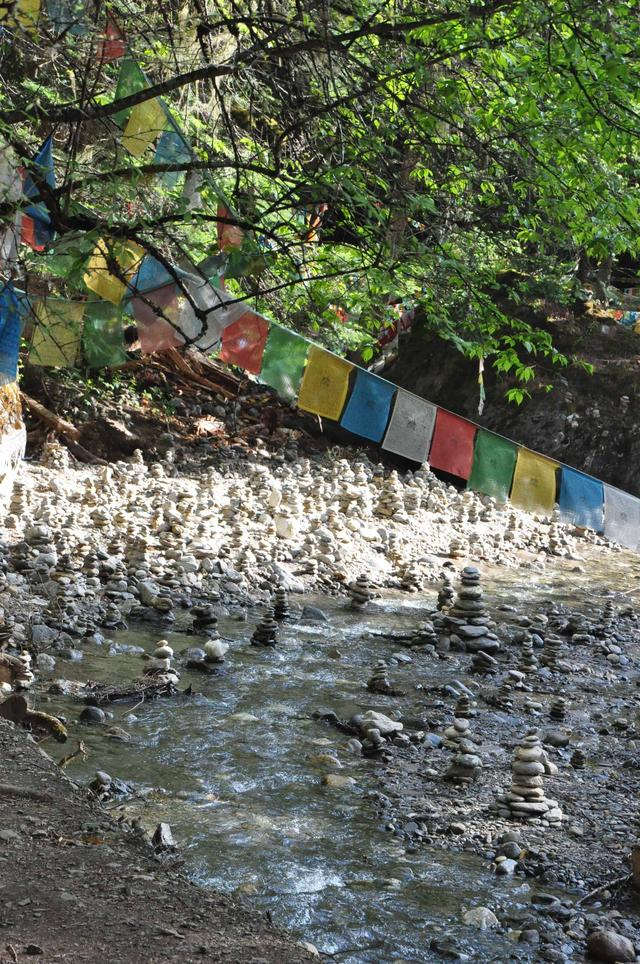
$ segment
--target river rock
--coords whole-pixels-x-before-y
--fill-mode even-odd
[[[383,737],[403,730],[403,724],[390,718],[383,714],[375,711],[369,710],[363,714],[353,718],[354,722],[358,720],[356,724],[364,732],[374,728],[378,730]]]
[[[84,723],[93,724],[98,724],[106,722],[106,713],[100,708],[93,705],[89,705],[84,707],[80,714],[79,720]]]
[[[487,907],[479,906],[466,911],[463,916],[463,921],[466,926],[474,926],[484,930],[490,928],[498,927],[499,923],[498,919],[494,913]]]
[[[591,959],[609,964],[617,964],[617,962],[633,962],[637,960],[633,943],[627,938],[612,930],[603,930],[594,931],[589,937],[587,943],[587,956]]]
[[[329,773],[324,775],[322,778],[322,784],[331,788],[338,789],[343,789],[352,787],[356,785],[356,780],[351,777],[338,774]]]

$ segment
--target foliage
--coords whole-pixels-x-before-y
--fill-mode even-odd
[[[290,0],[190,0],[159,4],[118,0],[78,13],[72,0],[49,0],[58,21],[42,16],[36,32],[13,25],[0,40],[0,132],[38,184],[57,236],[43,254],[21,252],[27,287],[66,295],[83,291],[83,266],[100,236],[132,240],[163,261],[183,267],[216,254],[220,198],[224,198],[247,235],[240,267],[227,273],[229,290],[331,347],[373,353],[378,332],[394,320],[393,299],[415,307],[422,321],[471,357],[486,358],[521,381],[510,397],[521,402],[539,357],[564,365],[569,360],[555,351],[548,332],[503,310],[495,296],[501,273],[511,269],[565,300],[573,296],[578,262],[638,252],[638,128],[640,101],[636,63],[637,11],[631,3],[596,4],[587,0],[499,0],[471,4],[457,0],[293,4]],[[113,116],[161,95],[194,151],[190,160],[159,165],[150,151],[135,159],[127,153]],[[128,54],[145,70],[151,88],[123,97],[115,96],[121,62],[105,62],[99,54],[106,12],[127,31]],[[58,186],[48,191],[30,164],[40,142],[54,130]],[[0,211],[8,219],[16,203],[6,201]],[[511,286],[510,303],[528,294]]]

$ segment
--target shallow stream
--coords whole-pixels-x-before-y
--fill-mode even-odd
[[[145,827],[168,821],[186,859],[186,868],[198,882],[226,891],[240,891],[257,909],[270,911],[275,923],[343,962],[420,961],[438,959],[428,946],[432,938],[450,934],[474,961],[526,960],[534,952],[494,933],[463,926],[461,909],[484,904],[497,912],[529,906],[533,884],[518,877],[497,880],[484,854],[451,854],[434,844],[412,850],[380,824],[368,793],[377,789],[377,763],[351,755],[345,748],[348,736],[311,718],[314,710],[327,707],[345,719],[362,709],[392,710],[395,700],[367,693],[364,685],[377,658],[389,658],[401,648],[370,632],[410,630],[427,617],[436,597],[433,591],[423,595],[387,597],[364,615],[354,615],[342,600],[306,597],[291,602],[319,605],[329,617],[328,625],[302,625],[294,619],[285,625],[276,650],[261,650],[248,645],[254,622],[222,617],[218,630],[232,644],[220,676],[209,678],[182,671],[181,688],[192,682],[196,695],[139,706],[128,723],[129,706],[116,704],[112,724],[124,725],[132,740],[127,745],[107,738],[103,728],[72,724],[69,744],[52,752],[61,757],[81,738],[89,748],[88,759],[69,764],[68,775],[87,783],[97,769],[155,791],[129,805],[128,815],[139,814]],[[600,573],[601,583],[567,570],[552,583],[528,573],[495,570],[484,586],[491,607],[508,602],[524,613],[533,602],[569,601],[577,607],[603,603],[607,572]],[[138,655],[107,656],[106,648],[92,646],[79,663],[58,662],[55,676],[116,682],[139,676],[143,665]],[[429,685],[456,675],[452,666],[418,655],[404,671],[404,681]],[[199,641],[182,633],[131,630],[116,634],[116,641],[144,646],[150,652],[160,635],[166,637],[177,653]],[[338,756],[344,768],[338,773],[355,778],[355,787],[334,790],[320,784],[327,767],[310,759],[323,752]],[[72,722],[79,714],[79,704],[55,696],[46,708],[63,712]]]

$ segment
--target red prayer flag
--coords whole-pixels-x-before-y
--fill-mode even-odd
[[[112,17],[108,15],[105,30],[105,36],[100,53],[100,57],[103,62],[110,62],[119,59],[124,56],[126,49],[126,39],[123,31]]]
[[[34,251],[41,252],[45,250],[45,245],[38,244],[36,240],[35,220],[27,215],[23,215],[21,230],[21,238],[22,242],[28,244]]]
[[[242,247],[244,234],[241,228],[236,225],[227,223],[223,220],[217,220],[217,230],[218,246],[221,251],[227,251]],[[218,204],[217,217],[220,219],[232,220],[232,215],[224,205]]]
[[[263,354],[270,325],[266,319],[251,312],[247,312],[224,329],[222,336],[222,344],[220,356],[224,362],[235,365],[249,372],[257,375],[261,372]]]
[[[474,457],[474,440],[476,432],[476,426],[460,417],[438,408],[431,448],[428,461],[430,466],[468,480],[470,476]]]

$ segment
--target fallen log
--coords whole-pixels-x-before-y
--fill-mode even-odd
[[[39,402],[32,398],[22,391],[20,393],[23,403],[39,418],[47,424],[57,433],[77,443],[80,436],[80,431],[71,423],[56,415]]]

